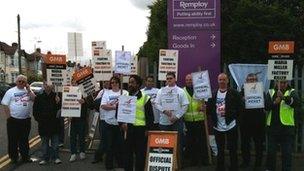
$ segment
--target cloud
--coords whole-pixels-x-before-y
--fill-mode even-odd
[[[140,9],[145,9],[143,10],[147,9],[148,5],[151,5],[154,0],[130,0],[131,3],[136,7]]]
[[[40,23],[34,22],[36,23],[27,23],[21,24],[21,28],[23,29],[27,29],[25,30],[30,29],[36,29],[46,27],[52,27],[55,25],[48,23]]]
[[[73,19],[75,20],[66,20],[60,24],[61,26],[72,29],[78,31],[84,31],[86,29],[84,25],[82,24],[81,20],[77,19]]]

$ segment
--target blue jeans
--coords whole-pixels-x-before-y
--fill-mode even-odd
[[[73,122],[72,120],[71,124],[70,137],[70,146],[71,154],[76,154],[77,152],[77,141],[79,144],[79,152],[85,152],[85,131],[86,121],[81,121]]]
[[[182,119],[177,120],[174,124],[170,125],[161,125],[160,123],[159,127],[161,131],[177,131],[178,133],[178,145],[179,159],[180,163],[182,161],[181,157],[183,156],[184,137],[184,123]]]
[[[42,146],[41,145],[42,151],[42,155],[43,153],[42,159],[46,161],[47,161],[51,158],[54,159],[58,159],[59,157],[58,152],[59,136],[57,135],[52,135],[50,136],[41,136]],[[51,141],[51,147],[49,147],[49,141]]]

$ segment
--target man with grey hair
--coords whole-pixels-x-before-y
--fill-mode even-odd
[[[30,132],[31,126],[31,117],[30,115],[32,111],[32,104],[36,96],[30,89],[30,87],[27,81],[27,77],[23,75],[18,75],[16,81],[16,86],[8,90],[5,94],[3,98],[1,103],[4,107],[4,112],[7,117],[7,123],[8,145],[8,153],[10,158],[13,163],[17,163],[19,158],[18,149],[19,149],[23,162],[31,162],[29,155],[29,148],[28,137]]]

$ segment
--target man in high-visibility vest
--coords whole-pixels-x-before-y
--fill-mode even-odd
[[[147,131],[152,130],[154,121],[153,108],[149,96],[145,94],[140,91],[140,87],[142,86],[142,79],[137,75],[131,75],[129,81],[129,96],[137,96],[135,123],[133,124],[127,124],[125,123],[121,125],[122,129],[127,133],[125,141],[125,147],[124,152],[125,150],[124,161],[124,167],[125,171],[133,171],[133,164],[134,162],[133,157],[135,154],[135,171],[143,171],[145,167],[145,163],[147,144]]]
[[[193,88],[192,77],[189,73],[185,78],[185,85],[184,90],[189,102],[189,103],[187,111],[184,115],[184,119],[186,127],[187,132],[186,133],[186,153],[187,157],[184,158],[189,158],[191,163],[191,166],[196,165],[202,165],[200,164],[206,165],[208,157],[207,153],[206,138],[204,124],[204,119],[206,118],[205,113],[205,105],[204,101],[194,99],[193,96]]]
[[[269,113],[267,117],[268,140],[267,162],[266,164],[267,170],[271,171],[275,170],[276,166],[276,152],[278,143],[281,147],[282,155],[282,171],[292,171],[292,153],[293,149],[292,149],[295,133],[295,110],[300,106],[300,101],[295,91],[289,86],[287,81],[281,81],[276,83],[275,89],[270,89],[267,95],[267,110],[269,110]]]

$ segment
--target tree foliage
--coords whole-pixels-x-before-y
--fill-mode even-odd
[[[304,34],[304,0],[226,0],[221,2],[221,6],[222,56],[222,63],[229,63],[235,62],[244,63],[265,63],[268,58],[268,41],[275,40],[294,40],[296,43],[296,59],[301,57],[300,50],[304,48],[304,44],[303,40]],[[167,48],[167,0],[157,0],[153,5],[149,7],[151,11],[150,22],[147,32],[147,40],[140,49],[137,56],[143,57],[147,57],[157,62],[159,49],[163,48]]]
[[[149,7],[151,14],[149,18],[150,21],[147,32],[147,40],[140,49],[138,53],[139,58],[140,57],[148,57],[152,63],[152,61],[157,61],[158,59],[159,54],[159,49],[166,49],[167,47],[167,0],[157,0],[150,6]]]

